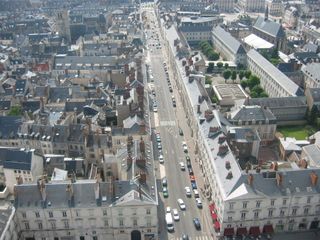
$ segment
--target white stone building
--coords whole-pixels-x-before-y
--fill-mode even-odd
[[[239,7],[245,12],[263,12],[265,8],[265,0],[240,0],[238,3]]]
[[[1,206],[0,211],[0,239],[3,240],[7,240],[9,239],[14,240],[18,240],[19,238],[19,234],[18,236],[19,230],[19,226],[18,228],[15,212],[16,212],[14,207],[7,204],[5,204]]]

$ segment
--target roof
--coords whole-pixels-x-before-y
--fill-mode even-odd
[[[7,169],[11,169],[28,170],[30,171],[32,162],[33,151],[27,151],[18,149],[6,148],[0,148],[0,159],[3,163],[3,167]]]
[[[267,41],[262,38],[261,38],[254,34],[251,34],[249,35],[243,39],[243,43],[244,42],[251,47],[255,49],[269,49],[274,47],[274,44],[271,43]]]
[[[310,92],[310,94],[314,102],[320,102],[320,88],[309,88],[305,91]]]
[[[234,85],[226,84],[219,84],[213,86],[213,89],[219,100],[228,99],[242,99],[248,97],[248,95],[243,91],[242,87],[238,84],[232,84]]]
[[[272,77],[272,79],[278,82],[278,83],[289,95],[294,96],[302,96],[303,92],[297,84],[296,84],[289,78],[278,69],[271,63],[255,50],[251,49],[247,54],[248,58],[249,58],[253,61]]]
[[[71,98],[71,88],[67,87],[51,87],[49,91],[50,100],[55,102],[59,99],[61,101],[65,101],[69,98]]]
[[[238,108],[231,112],[231,117],[232,121],[241,121],[245,122],[250,121],[262,121],[269,120],[271,124],[272,119],[274,122],[276,119],[272,112],[267,108],[263,108],[259,106],[243,106],[239,108]]]
[[[275,108],[283,108],[285,109],[291,107],[295,107],[293,108],[300,107],[307,107],[306,101],[305,97],[280,97],[278,98],[256,98],[246,99],[243,104],[246,105],[254,105],[265,106],[271,109],[271,110]]]
[[[292,55],[294,55],[294,57],[300,61],[305,64],[311,62],[317,61],[318,62],[320,61],[320,57],[314,52],[296,52]]]
[[[13,225],[10,225],[15,212],[15,208],[10,205],[6,203],[0,207],[0,236],[1,236],[5,235],[7,231],[11,231],[8,229],[6,229],[7,223],[10,227]]]
[[[285,37],[285,33],[281,25],[281,24],[275,22],[268,19],[266,21],[265,18],[259,15],[253,27],[254,28],[258,30],[274,37],[278,37],[280,38]]]
[[[312,62],[314,63],[310,63],[306,65],[302,66],[302,71],[309,77],[316,80],[318,85],[319,85],[320,81],[320,73],[319,68],[320,70],[320,65],[319,61],[318,63]]]
[[[310,160],[317,164],[319,164],[320,162],[320,151],[319,147],[315,144],[311,144],[303,147],[302,146],[303,152],[305,152],[308,157],[308,159],[306,160],[310,161]]]
[[[134,117],[129,116],[129,117],[123,120],[123,127],[126,129],[131,129],[131,128],[135,126],[133,125],[137,125],[139,126],[143,124],[143,120],[139,117],[136,115],[132,116]]]
[[[215,26],[212,31],[213,35],[213,38],[217,38],[221,41],[225,43],[228,48],[234,53],[246,53],[245,49],[243,47],[240,42],[233,37],[230,33],[226,31],[222,28],[219,26]]]
[[[309,43],[305,44],[303,48],[305,51],[317,53],[319,52],[320,46],[317,45],[311,42],[307,42]]]
[[[6,138],[4,139],[16,137],[17,135],[18,130],[22,124],[23,120],[21,117],[13,116],[0,116],[0,138]]]

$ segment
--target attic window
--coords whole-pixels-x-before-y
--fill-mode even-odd
[[[229,161],[226,161],[225,166],[227,170],[231,169],[231,166]]]
[[[231,171],[229,171],[227,176],[226,179],[232,179],[233,175]]]

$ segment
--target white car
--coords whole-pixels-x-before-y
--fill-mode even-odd
[[[160,142],[158,142],[157,146],[158,150],[162,149],[162,146]]]
[[[179,221],[180,219],[179,214],[177,209],[173,209],[173,218],[175,221]]]
[[[199,198],[199,193],[197,189],[195,189],[193,190],[195,198]]]
[[[178,199],[177,201],[179,206],[181,210],[186,210],[186,207],[184,201],[182,199]]]
[[[169,205],[167,208],[166,206],[166,213],[171,213],[171,209]]]
[[[185,192],[187,197],[191,197],[192,195],[190,187],[186,186],[185,188]]]
[[[160,155],[159,156],[159,161],[160,163],[164,163],[164,158],[162,154]]]
[[[183,172],[185,170],[185,166],[184,162],[179,162],[180,168]]]
[[[157,112],[158,111],[157,107],[153,107],[153,112]]]
[[[196,198],[196,204],[198,208],[202,208],[202,203],[200,198]]]

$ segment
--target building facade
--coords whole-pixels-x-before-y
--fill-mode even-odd
[[[245,12],[263,12],[265,9],[265,0],[240,0],[238,3],[239,7]]]

